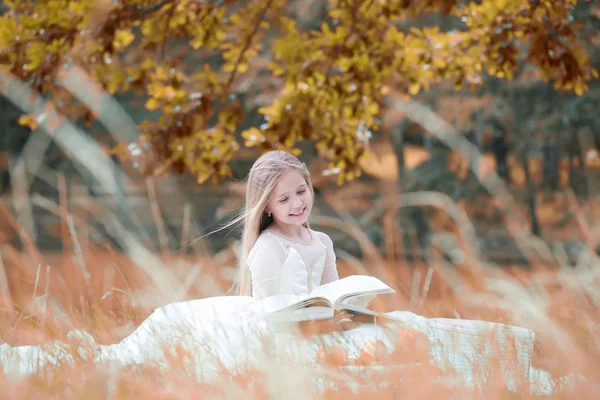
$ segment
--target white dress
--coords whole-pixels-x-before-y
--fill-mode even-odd
[[[248,256],[247,263],[252,277],[253,297],[261,299],[271,296],[285,294],[306,295],[319,286],[339,279],[336,266],[336,259],[331,239],[325,233],[309,230],[311,241],[307,243],[298,243],[282,236],[267,228],[259,237]]]
[[[253,278],[259,279],[252,296],[224,296],[174,303],[158,308],[128,337],[115,345],[98,345],[86,332],[74,331],[68,335],[79,343],[77,350],[82,357],[92,357],[95,362],[116,366],[146,363],[167,367],[168,353],[179,347],[187,351],[186,369],[202,382],[217,379],[222,368],[233,370],[242,365],[279,372],[287,370],[296,374],[299,368],[312,375],[311,380],[321,387],[329,385],[315,366],[318,351],[323,345],[334,344],[345,347],[351,357],[359,357],[360,349],[369,341],[375,338],[381,340],[390,352],[395,350],[395,337],[400,330],[409,328],[423,333],[429,337],[432,361],[443,370],[453,369],[458,373],[456,381],[475,389],[486,379],[477,374],[478,367],[486,364],[494,354],[504,367],[504,379],[508,388],[514,390],[520,380],[527,379],[534,394],[551,394],[554,384],[546,372],[531,367],[534,333],[523,328],[486,322],[444,319],[428,319],[407,311],[397,311],[386,314],[398,320],[397,326],[385,327],[375,324],[364,324],[347,331],[322,335],[306,340],[274,324],[248,306],[264,296],[280,293],[307,294],[315,287],[337,277],[331,270],[331,263],[336,259],[327,237],[320,237],[321,233],[311,231],[314,240],[304,249],[270,233],[265,233],[259,247],[249,257]],[[14,377],[32,374],[44,366],[73,361],[68,343],[53,342],[45,346],[0,346],[0,361],[6,373]],[[495,332],[493,338],[502,343],[514,343],[517,357],[513,360],[509,354],[500,354],[490,341],[490,332]],[[284,272],[267,281],[259,281],[264,275],[259,264],[271,270],[274,266]],[[279,383],[284,394],[292,381],[285,383]],[[257,263],[258,256],[263,258],[261,264]],[[303,389],[301,383],[294,391]],[[370,368],[375,371],[387,368]]]

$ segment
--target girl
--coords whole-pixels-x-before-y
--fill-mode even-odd
[[[336,266],[336,259],[331,240],[326,234],[309,229],[308,221],[314,198],[314,190],[307,167],[291,154],[283,151],[272,151],[257,159],[250,171],[247,182],[241,257],[239,265],[239,293],[259,299],[280,294],[307,295],[318,286],[339,279]]]

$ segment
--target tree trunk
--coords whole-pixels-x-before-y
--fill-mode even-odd
[[[383,226],[384,232],[385,253],[388,259],[392,262],[396,262],[399,257],[398,251],[400,247],[400,233],[398,225],[398,218],[400,211],[398,196],[402,191],[405,175],[404,143],[403,130],[401,126],[394,132],[392,132],[392,144],[397,158],[398,180],[393,184],[382,181],[382,204],[384,208]]]
[[[0,195],[8,192],[8,189],[10,185],[9,160],[11,154],[7,151],[0,151]]]
[[[492,140],[492,149],[495,159],[497,167],[497,172],[500,177],[504,180],[508,180],[508,162],[507,158],[510,151],[507,141],[506,136],[506,131],[502,125],[498,122],[494,121],[494,132]]]
[[[526,200],[528,205],[528,212],[531,224],[531,231],[534,235],[539,236],[541,235],[541,228],[537,217],[536,208],[536,186],[534,182],[531,182],[531,180],[528,162],[528,151],[525,151],[525,155],[523,158],[523,162],[525,177],[526,196]]]
[[[581,129],[577,132],[580,152],[580,167],[585,177],[586,183],[587,195],[592,196],[597,196],[600,192],[600,184],[587,173],[585,164],[588,151],[595,148],[595,143],[593,134],[588,128],[584,128],[586,129]]]
[[[550,143],[545,143],[543,146],[543,187],[553,192],[558,191],[559,181],[559,166],[560,162],[559,155],[559,151],[555,145]]]

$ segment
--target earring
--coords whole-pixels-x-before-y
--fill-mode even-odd
[[[271,213],[269,213],[267,214],[270,219],[271,217]]]

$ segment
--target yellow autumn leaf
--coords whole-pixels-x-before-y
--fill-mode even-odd
[[[248,63],[244,62],[240,62],[237,67],[237,71],[240,73],[244,73],[248,71],[249,65],[248,67]]]
[[[226,72],[230,72],[234,71],[235,67],[234,63],[230,62],[227,62],[223,67],[223,71]]]
[[[178,12],[180,13],[175,13],[169,21],[169,29],[173,30],[181,26],[185,25],[187,21],[187,17],[186,13],[184,13]]]
[[[353,111],[351,107],[349,106],[345,106],[343,109],[343,116],[344,118],[348,118],[352,117],[353,113]]]
[[[332,9],[328,12],[329,16],[333,19],[339,19],[344,17],[347,13],[347,11],[342,9],[336,8],[338,9],[333,8],[335,9]]]
[[[255,144],[256,143],[264,141],[264,136],[263,132],[255,127],[253,127],[246,130],[241,133],[242,138],[246,139],[247,143]]]
[[[512,80],[513,78],[513,72],[511,66],[507,64],[507,65],[504,66],[504,71],[508,80]]]
[[[24,65],[24,70],[31,71],[35,70],[41,66],[46,56],[45,51],[45,47],[43,43],[37,42],[33,42],[29,44],[29,45],[26,51],[26,55],[28,63]]]
[[[198,183],[201,184],[205,183],[211,176],[212,175],[210,171],[206,170],[199,172],[196,177]]]
[[[409,89],[409,93],[413,95],[417,95],[419,93],[420,89],[420,84],[415,82],[416,83],[411,83]]]
[[[578,79],[574,85],[575,93],[579,96],[583,95],[586,89],[586,85],[584,83],[581,79]]]
[[[117,51],[122,51],[134,41],[135,36],[130,29],[122,29],[116,31],[115,36],[113,40],[113,45]]]
[[[143,35],[147,37],[151,37],[155,30],[154,27],[154,21],[149,19],[146,20],[145,19],[141,25],[141,31]]]
[[[156,98],[151,98],[149,99],[148,99],[145,105],[146,109],[150,111],[153,111],[159,108],[161,106]]]
[[[30,114],[29,115],[25,115],[21,116],[18,120],[19,125],[27,127],[33,131],[34,130],[39,126],[39,122],[37,120],[34,115]]]
[[[375,115],[379,113],[379,105],[376,103],[371,103],[367,108],[366,112],[367,111],[370,115]]]

